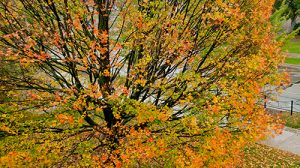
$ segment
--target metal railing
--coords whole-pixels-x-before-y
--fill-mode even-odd
[[[288,101],[270,101],[264,102],[264,106],[265,108],[269,108],[279,110],[286,111],[290,111],[290,112],[292,116],[294,112],[300,112],[300,100],[292,100]]]

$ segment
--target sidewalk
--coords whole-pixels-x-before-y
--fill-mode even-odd
[[[288,58],[300,58],[300,54],[294,53],[286,53]]]
[[[283,134],[277,135],[273,138],[270,138],[266,140],[261,142],[263,144],[280,149],[286,151],[296,154],[300,156],[300,130],[285,127],[282,133]]]

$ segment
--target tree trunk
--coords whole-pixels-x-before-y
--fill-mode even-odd
[[[110,75],[106,75],[105,72],[106,70],[109,74],[111,73],[110,66],[109,44],[109,17],[111,9],[111,0],[98,0],[98,13],[99,11],[98,20],[98,27],[99,33],[103,34],[107,33],[107,41],[100,40],[100,46],[105,52],[101,54],[101,59],[98,61],[100,65],[100,76],[98,80],[98,83],[104,99],[106,99],[111,93],[111,79]],[[105,108],[103,110],[105,118],[105,120],[107,123],[108,128],[112,128],[116,123],[116,120],[113,114],[113,110],[109,104],[107,104]]]

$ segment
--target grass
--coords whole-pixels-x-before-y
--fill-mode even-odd
[[[300,129],[300,113],[294,112],[292,116],[290,113],[291,112],[282,112],[282,119],[286,122],[286,126],[289,127],[293,128]]]
[[[296,37],[296,38],[287,43],[283,48],[283,51],[288,51],[286,52],[300,54],[300,37]]]
[[[242,168],[255,168],[262,167],[260,168],[271,167],[284,167],[295,168],[300,167],[300,156],[287,152],[260,144],[254,144],[250,146],[248,146],[245,150],[245,154],[243,160],[243,161],[239,167]]]
[[[268,112],[276,118],[279,117],[285,122],[285,126],[297,129],[300,129],[300,113],[298,112],[294,112],[292,116],[291,113],[287,111],[280,112],[276,110],[273,110]]]
[[[286,59],[285,63],[290,64],[300,65],[300,58],[286,58]],[[300,49],[300,46],[299,47]]]
[[[285,44],[284,48],[283,46],[283,51],[285,51],[289,53],[296,54],[300,54],[300,36],[299,36]],[[300,65],[300,58],[286,58],[286,59],[285,63],[289,64]]]

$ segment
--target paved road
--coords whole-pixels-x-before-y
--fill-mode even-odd
[[[276,101],[269,101],[267,105],[269,109],[270,108],[273,108],[279,110],[285,110],[290,111],[291,107],[291,101],[293,101],[293,111],[298,112],[300,112],[300,66],[295,65],[285,64],[285,65],[281,67],[281,70],[287,71],[290,73],[291,81],[292,85],[284,90],[283,93],[278,96],[278,100]],[[276,135],[274,138],[270,138],[262,142],[264,144],[287,151],[300,155],[300,130],[294,129],[293,129],[286,127],[280,135]],[[293,55],[289,55],[289,57],[295,57],[300,58],[299,54],[295,54]]]
[[[293,84],[292,86],[286,89],[279,95],[277,100],[275,101],[270,101],[267,103],[267,107],[272,109],[290,111],[291,109],[292,103],[293,105],[293,111],[296,112],[300,112],[300,84]],[[293,100],[293,104],[292,102]]]
[[[270,138],[266,140],[261,142],[263,144],[280,149],[286,151],[296,154],[300,156],[300,130],[294,129],[293,129],[286,127],[280,135],[276,135],[274,138]]]
[[[290,111],[292,102],[290,101],[293,101],[293,111],[296,112],[300,112],[300,66],[288,64],[286,64],[279,69],[282,71],[286,71],[290,73],[291,80],[291,84],[290,87],[286,88],[278,97],[278,100],[276,101],[270,101],[267,103],[267,107],[273,109],[285,111]]]

